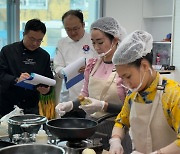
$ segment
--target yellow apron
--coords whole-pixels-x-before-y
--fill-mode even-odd
[[[154,100],[151,104],[144,104],[140,103],[134,102],[133,101],[130,113],[130,122],[132,137],[133,142],[135,150],[142,153],[147,154],[154,151],[159,150],[159,149],[168,145],[178,138],[176,137],[176,133],[169,125],[166,118],[165,117],[162,106],[162,98],[163,90],[157,90],[157,93]],[[160,75],[159,84],[160,86],[162,83],[162,78]]]
[[[102,59],[99,59],[96,63],[91,73],[90,73],[88,89],[89,93],[89,97],[91,97],[99,100],[121,105],[122,105],[123,102],[120,99],[117,92],[117,85],[116,80],[117,74],[116,72],[112,72],[108,78],[109,79],[102,79],[94,77],[93,75],[97,70],[102,61]],[[98,118],[108,113],[102,112],[97,112],[90,116],[94,117],[92,118]]]

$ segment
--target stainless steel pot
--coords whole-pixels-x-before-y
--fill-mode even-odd
[[[60,147],[54,145],[44,144],[18,144],[20,145],[15,145],[7,147],[0,149],[0,154],[65,154],[65,150]]]
[[[38,115],[30,114],[25,114],[27,115],[14,116],[9,118],[8,123],[8,133],[11,140],[13,138],[11,137],[15,134],[21,134],[25,132],[28,132],[30,134],[36,134],[40,128],[41,126],[42,125],[46,123],[47,119],[46,117]]]

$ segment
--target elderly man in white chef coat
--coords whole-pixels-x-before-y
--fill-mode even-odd
[[[76,99],[76,98],[79,94],[82,87],[83,82],[81,81],[69,89],[67,90],[63,82],[62,89],[61,88],[61,83],[63,79],[62,69],[68,65],[75,61],[81,57],[85,57],[88,61],[88,59],[94,57],[96,54],[92,45],[90,34],[86,33],[85,30],[85,25],[84,21],[83,14],[80,10],[69,10],[62,16],[62,20],[63,24],[68,36],[60,40],[57,47],[56,54],[54,58],[54,68],[56,75],[57,82],[56,89],[56,102],[58,105],[59,101],[59,93],[60,95],[60,101],[63,102]],[[81,67],[80,69],[79,67],[79,72],[84,72],[85,67]],[[61,90],[61,95],[60,93]]]

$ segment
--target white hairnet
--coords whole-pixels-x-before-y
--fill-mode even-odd
[[[103,17],[97,20],[93,23],[91,25],[91,29],[90,27],[91,31],[93,29],[98,29],[106,33],[110,34],[115,37],[119,38],[120,42],[121,41],[125,38],[126,34],[126,32],[125,28],[121,26],[118,22],[118,21],[111,17]]]
[[[119,45],[114,54],[113,57],[112,62],[113,60],[114,65],[126,64],[131,63],[142,57],[147,55],[147,54],[151,52],[153,41],[152,35],[145,31],[139,30],[138,30],[131,33],[124,39],[123,40]]]

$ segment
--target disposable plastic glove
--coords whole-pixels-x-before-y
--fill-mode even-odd
[[[136,151],[134,151],[130,154],[143,154],[143,153]]]
[[[123,147],[122,147],[120,138],[111,138],[109,142],[110,146],[110,148],[109,153],[112,154],[123,154],[124,152]]]
[[[62,79],[64,79],[64,75],[62,69],[58,72],[58,77]]]
[[[149,154],[152,154],[163,153],[160,151],[156,151],[151,153]]]
[[[105,102],[103,101],[98,100],[93,98],[87,97],[84,99],[88,99],[93,103],[91,103],[87,105],[82,105],[78,107],[82,109],[88,114],[92,114],[98,111],[102,111],[103,107],[104,109]]]
[[[71,101],[67,101],[69,102],[63,102],[58,104],[55,108],[56,111],[59,115],[61,118],[64,114],[65,116],[65,113],[70,112],[73,108],[73,102]]]

